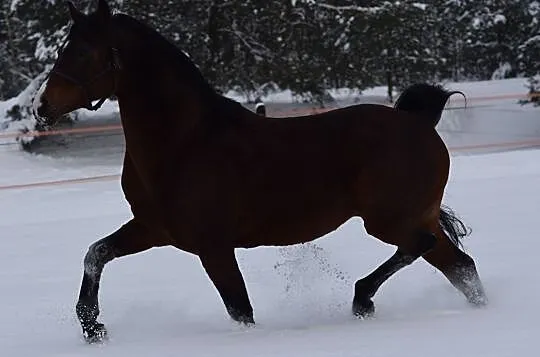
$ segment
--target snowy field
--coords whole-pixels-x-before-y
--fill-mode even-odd
[[[477,155],[453,155],[451,176],[444,201],[454,209],[474,231],[464,242],[467,251],[475,258],[490,300],[488,307],[472,309],[441,274],[421,260],[392,277],[375,297],[377,311],[374,319],[362,321],[352,318],[350,311],[354,281],[368,273],[393,253],[394,249],[367,235],[360,219],[352,219],[336,231],[310,244],[282,248],[268,247],[236,251],[255,312],[256,328],[243,328],[230,321],[219,297],[196,257],[172,248],[161,248],[113,261],[105,269],[101,287],[101,319],[109,329],[110,340],[102,345],[88,345],[83,342],[74,310],[82,272],[82,261],[88,245],[115,230],[131,216],[117,180],[81,184],[2,190],[1,186],[25,183],[119,173],[119,162],[102,162],[99,155],[79,162],[76,157],[60,158],[22,153],[11,148],[0,151],[0,225],[3,246],[0,250],[1,313],[0,336],[0,356],[251,356],[277,356],[328,357],[341,356],[464,357],[534,356],[540,329],[540,288],[538,284],[540,237],[537,221],[540,210],[540,149]],[[516,110],[515,99],[491,115],[496,119],[507,109]],[[532,113],[540,119],[540,109],[525,108],[514,117]]]

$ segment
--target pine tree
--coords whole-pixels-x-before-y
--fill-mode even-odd
[[[301,99],[320,100],[328,88],[344,87],[361,89],[374,85],[387,84],[390,93],[413,82],[426,81],[503,78],[518,75],[533,76],[540,72],[540,6],[536,0],[428,0],[421,2],[410,0],[395,1],[359,0],[242,0],[109,0],[112,9],[126,13],[146,23],[190,55],[210,83],[220,91],[236,89],[252,100],[270,88],[291,89]],[[67,6],[61,2],[46,0],[7,0],[0,3],[0,100],[15,96],[56,59],[56,51],[63,42],[69,25]],[[83,11],[94,11],[97,0],[79,0],[74,2]]]
[[[369,39],[371,55],[366,69],[375,76],[375,82],[388,85],[388,98],[392,101],[394,88],[400,89],[414,82],[430,80],[437,77],[441,65],[440,60],[436,55],[436,43],[430,30],[433,31],[435,20],[435,9],[430,6],[413,1],[406,0],[398,2],[385,2],[369,15],[368,19],[370,26]]]
[[[523,9],[526,15],[523,24],[525,28],[525,35],[518,47],[518,58],[519,68],[524,75],[528,76],[530,100],[532,102],[536,105],[540,105],[540,3],[537,1],[527,1]]]

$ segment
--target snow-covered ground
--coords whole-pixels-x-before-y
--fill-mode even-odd
[[[110,341],[102,345],[88,346],[82,340],[74,309],[82,272],[82,260],[88,245],[113,231],[131,217],[117,180],[19,189],[1,189],[9,185],[120,173],[120,161],[104,161],[101,151],[92,158],[52,157],[2,149],[0,153],[0,227],[2,247],[0,251],[0,317],[0,356],[257,356],[290,356],[331,357],[335,356],[472,357],[533,356],[540,331],[540,288],[538,282],[540,240],[537,221],[540,208],[540,150],[517,151],[492,154],[453,156],[451,175],[444,201],[454,209],[474,231],[465,241],[466,249],[476,260],[490,300],[487,308],[473,309],[439,272],[421,260],[392,277],[375,298],[377,313],[373,320],[359,321],[351,317],[350,310],[354,281],[372,270],[391,254],[394,249],[367,235],[360,219],[352,219],[336,231],[310,244],[282,248],[268,247],[236,251],[255,310],[256,327],[247,329],[230,322],[219,297],[196,257],[172,248],[155,249],[111,262],[106,267],[101,287],[101,318],[110,331]],[[512,113],[513,119],[505,130],[519,132],[528,130],[521,118],[527,114],[529,126],[540,109],[520,111],[512,100],[491,112],[495,131],[503,131],[504,113]],[[456,124],[450,109],[442,119],[449,126]],[[475,127],[467,126],[451,135],[470,135]],[[509,81],[506,89],[501,85],[499,95],[515,92]],[[472,85],[464,88],[448,87],[473,92]],[[479,89],[477,95],[496,95]]]

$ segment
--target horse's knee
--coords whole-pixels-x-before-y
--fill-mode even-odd
[[[85,273],[91,276],[95,276],[101,274],[102,271],[105,264],[110,261],[115,257],[113,248],[108,241],[103,239],[94,243],[89,247],[84,259],[84,265]]]

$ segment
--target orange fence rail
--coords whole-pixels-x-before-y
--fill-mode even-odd
[[[21,189],[36,188],[40,187],[57,186],[73,184],[77,184],[95,182],[116,180],[120,178],[120,174],[112,174],[108,175],[93,176],[78,178],[58,180],[36,182],[23,184],[18,184],[6,185],[0,186],[0,191]]]
[[[120,180],[120,174],[110,174],[108,175],[102,175],[85,177],[59,180],[45,181],[22,184],[0,185],[0,192],[2,191],[26,189],[68,185],[73,184],[79,184],[97,182]],[[450,152],[460,152],[476,150],[495,149],[514,149],[525,148],[540,147],[540,139],[530,140],[484,144],[449,147]]]

